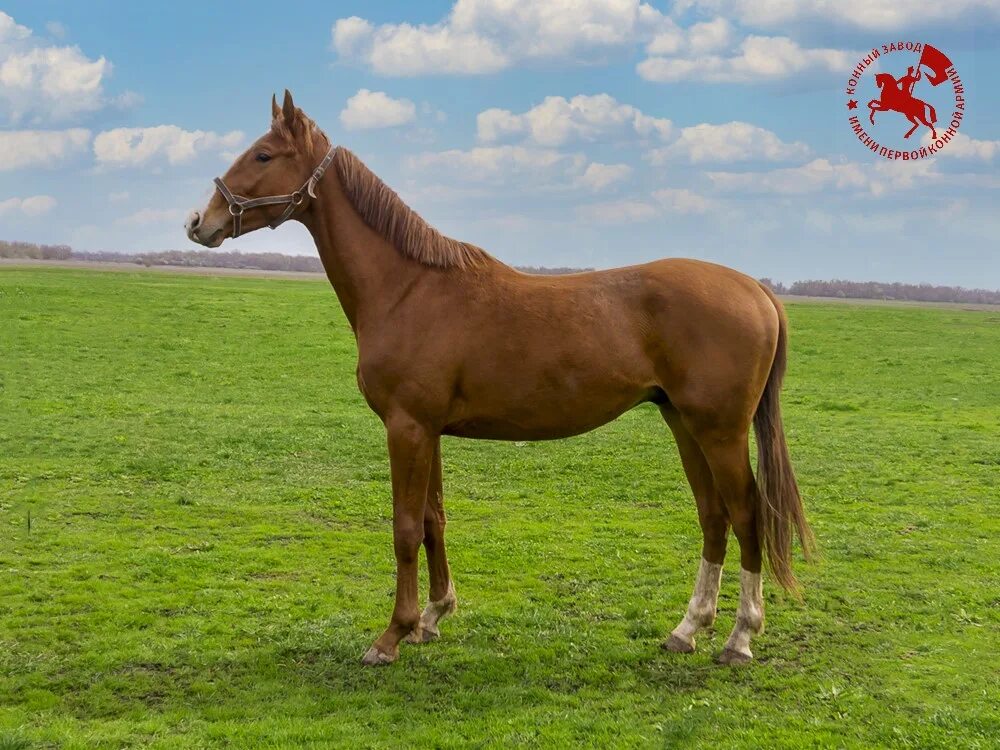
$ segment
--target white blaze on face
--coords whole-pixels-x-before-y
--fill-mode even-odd
[[[681,623],[673,630],[672,635],[694,648],[694,636],[699,630],[712,624],[716,615],[717,603],[722,573],[722,565],[709,562],[702,558],[693,594],[690,600],[687,612]]]
[[[741,587],[740,600],[736,624],[726,644],[725,648],[752,659],[752,653],[749,647],[751,637],[762,632],[764,624],[764,612],[762,596],[762,578],[760,573],[754,573],[741,569],[740,578]]]

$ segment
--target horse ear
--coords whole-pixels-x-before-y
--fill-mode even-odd
[[[297,117],[297,110],[293,101],[292,95],[290,91],[286,89],[284,93],[284,99],[282,107],[282,112],[284,119],[286,125],[290,127],[294,124]]]
[[[281,114],[281,110],[277,104],[276,100],[276,96],[272,93],[272,105],[271,109],[272,115],[272,120],[278,118]]]

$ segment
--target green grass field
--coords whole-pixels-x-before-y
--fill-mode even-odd
[[[406,647],[391,668],[364,669],[358,660],[388,620],[394,588],[388,465],[381,425],[356,390],[354,340],[330,288],[318,281],[0,268],[0,749],[47,747],[484,747],[995,748],[1000,737],[1000,311],[791,303],[791,360],[783,401],[789,442],[823,557],[797,569],[805,588],[801,603],[766,584],[767,631],[755,641],[756,664],[737,670],[714,664],[736,611],[738,556],[732,541],[715,633],[702,635],[695,656],[667,654],[658,645],[684,613],[701,551],[696,512],[668,431],[653,406],[640,407],[597,433],[554,443],[443,442],[449,551],[461,608],[434,644]]]

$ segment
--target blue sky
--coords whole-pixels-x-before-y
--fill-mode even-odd
[[[160,3],[0,1],[0,238],[125,251],[190,248],[181,228],[184,213],[203,204],[215,176],[268,125],[270,94],[286,87],[335,142],[349,147],[443,232],[478,244],[507,262],[526,265],[615,266],[666,256],[700,257],[787,281],[805,278],[880,279],[1000,288],[1000,0],[834,2],[830,0],[685,0],[673,3],[626,0],[462,0],[451,2]],[[862,146],[848,126],[845,87],[859,56],[880,45],[903,40],[934,44],[951,58],[965,85],[967,109],[957,138],[932,159],[885,161]],[[311,239],[298,224],[227,241],[223,248],[313,254]],[[923,127],[906,143],[903,115],[881,112],[869,132],[887,146],[920,148]],[[947,83],[935,89],[922,80],[913,94],[937,106],[946,129],[954,98]],[[880,56],[877,69],[901,76],[918,55],[904,52]],[[870,70],[859,87],[860,110],[867,128],[866,101],[878,95]]]

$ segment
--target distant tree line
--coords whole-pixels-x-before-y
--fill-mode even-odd
[[[969,289],[961,287],[920,284],[873,282],[860,282],[845,280],[832,280],[828,281],[814,280],[797,281],[788,286],[764,277],[761,281],[769,286],[777,293],[782,295],[864,299],[987,304],[1000,304],[1000,291],[983,289]]]
[[[32,243],[0,241],[0,258],[21,258],[55,260],[68,260],[73,258],[74,254],[70,246],[64,245],[41,245]]]
[[[105,251],[85,252],[73,251],[72,260],[107,262],[134,263],[146,266],[169,266],[246,269],[297,272],[324,272],[319,258],[299,255],[294,256],[271,252],[265,253],[246,253],[235,251],[224,252],[203,250],[180,251],[172,250],[133,254]]]
[[[215,267],[300,272],[322,272],[323,268],[318,258],[307,256],[293,256],[276,253],[256,253],[201,251],[165,251],[134,254],[108,251],[75,251],[64,245],[53,246],[19,242],[0,241],[0,258],[18,258],[129,263],[146,266]]]
[[[595,270],[592,268],[556,267],[517,266],[517,270],[530,274],[546,274],[555,275],[577,273]]]
[[[13,258],[130,263],[147,266],[211,267],[297,272],[324,272],[318,257],[273,253],[224,252],[201,250],[147,252],[135,254],[106,251],[87,252],[77,251],[66,245],[45,245],[0,240],[0,258]],[[1000,291],[935,285],[871,282],[857,282],[845,280],[820,281],[816,280],[798,281],[788,285],[763,277],[762,282],[781,295],[932,302],[949,302],[987,304],[1000,304]],[[528,267],[518,267],[524,272],[540,274],[571,273],[593,269]]]
[[[0,258],[17,258],[126,263],[148,266],[196,267],[250,269],[256,270],[323,273],[324,269],[318,257],[275,253],[254,253],[187,250],[183,251],[176,250],[140,253],[126,253],[110,251],[76,251],[65,245],[52,246],[21,242],[0,241]],[[523,272],[541,274],[562,274],[594,269],[529,267],[519,267]]]

